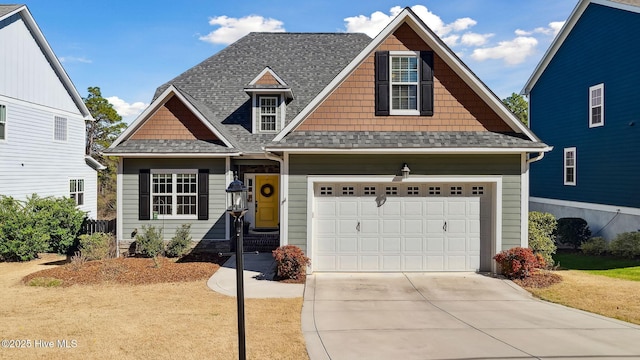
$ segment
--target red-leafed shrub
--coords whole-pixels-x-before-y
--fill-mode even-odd
[[[501,252],[494,256],[494,260],[500,265],[500,270],[502,274],[511,279],[522,279],[528,277],[537,269],[546,266],[542,257],[534,255],[533,251],[528,248],[516,247]]]
[[[273,256],[277,264],[277,274],[278,278],[283,279],[302,280],[306,274],[306,266],[310,264],[310,259],[306,257],[301,249],[293,245],[286,245],[280,247],[273,251]]]

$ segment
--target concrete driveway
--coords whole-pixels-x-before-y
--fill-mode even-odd
[[[492,359],[640,359],[640,327],[631,324],[534,299],[526,292],[510,282],[477,274],[330,274],[318,273],[307,278],[302,316],[302,326],[311,360],[398,359],[463,359],[467,360]]]

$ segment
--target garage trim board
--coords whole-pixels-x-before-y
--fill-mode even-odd
[[[425,271],[477,271],[482,262],[485,270],[497,271],[491,257],[501,248],[502,204],[502,178],[498,176],[411,176],[408,180],[398,176],[308,176],[307,181],[307,212],[312,215],[307,218],[307,252],[312,261],[310,271],[372,272]],[[482,237],[482,260],[480,256],[480,237]]]

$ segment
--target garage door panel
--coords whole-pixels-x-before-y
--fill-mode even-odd
[[[332,254],[336,252],[337,248],[336,246],[337,240],[335,237],[329,237],[323,236],[325,237],[318,237],[317,250],[319,254],[327,253],[331,253]]]
[[[379,271],[380,269],[380,256],[374,255],[368,256],[370,255],[364,255],[360,256],[360,269],[364,271]]]
[[[330,255],[324,256],[326,255],[318,255],[316,258],[316,268],[320,271],[329,271],[333,270],[338,269],[337,258],[336,256]]]
[[[329,235],[335,235],[337,232],[337,223],[336,219],[319,219],[315,222],[318,226],[317,230],[317,234],[322,237],[322,236]]]
[[[381,261],[382,259],[382,269],[385,271],[401,271],[402,269],[402,264],[400,255],[383,255]]]
[[[356,235],[358,232],[357,226],[359,222],[355,219],[339,219],[338,222],[338,234],[345,235]]]
[[[426,204],[426,209],[427,215],[443,215],[444,217],[445,211],[445,204],[443,199],[435,198],[431,198]]]
[[[478,237],[469,237],[467,240],[467,251],[473,254],[478,255],[480,251],[480,238]]]
[[[426,256],[426,265],[425,270],[430,271],[440,271],[444,270],[444,257],[440,255],[436,256]]]
[[[449,219],[447,222],[446,231],[450,236],[452,235],[456,236],[460,234],[464,235],[465,234],[467,233],[467,220],[465,219],[458,220],[456,219]]]
[[[382,222],[382,226],[381,233],[386,235],[387,234],[400,234],[401,232],[401,228],[402,220],[400,219],[383,219]]]
[[[424,220],[422,219],[405,219],[403,222],[403,229],[402,233],[408,235],[424,234],[424,227],[423,229]]]
[[[381,250],[379,242],[380,241],[379,237],[375,237],[369,238],[364,237],[359,239],[360,246],[359,248],[360,252],[370,252],[377,253]]]
[[[413,253],[411,252],[422,253],[424,250],[424,242],[423,238],[419,237],[405,237],[404,240],[404,252],[406,252]]]
[[[326,201],[324,198],[323,200],[318,202],[317,206],[316,213],[318,217],[334,217],[338,214],[337,211],[337,203],[333,201]]]
[[[427,219],[426,222],[426,232],[428,236],[430,236],[434,234],[442,234],[444,231],[444,220],[438,219]]]
[[[442,253],[444,250],[444,237],[431,237],[431,236],[426,239],[426,251],[429,252]]]
[[[442,270],[457,271],[462,271],[467,270],[467,258],[465,255],[457,256],[453,256],[449,255],[446,259],[446,267]]]
[[[383,253],[400,253],[402,249],[401,246],[401,238],[399,237],[391,238],[393,237],[385,237],[381,239],[382,243],[382,249]]]
[[[338,270],[345,271],[357,271],[358,269],[358,256],[354,255],[344,255],[336,257],[338,258]]]
[[[337,242],[339,244],[337,249],[339,253],[349,252],[356,253],[358,250],[358,240],[356,237],[350,238],[340,237]]]
[[[401,215],[402,205],[402,203],[397,198],[393,198],[391,199],[387,199],[387,201],[380,207],[381,211],[381,216],[383,217],[387,217],[392,216],[397,217]]]
[[[457,200],[459,199],[452,198],[452,199],[448,201],[448,208],[447,215],[449,215],[449,217],[454,216],[465,217],[467,214],[467,201],[466,201],[462,199]]]
[[[379,226],[380,220],[376,218],[377,219],[362,219],[360,222],[360,227],[359,234],[364,235],[371,234],[375,234],[377,237],[380,233],[380,232]]]
[[[375,198],[369,197],[365,198],[361,198],[363,199],[360,201],[360,215],[365,217],[368,216],[372,216],[376,217],[379,216],[379,209],[377,204],[375,200]]]
[[[420,271],[425,270],[424,265],[424,256],[420,255],[413,256],[411,255],[405,255],[404,257],[403,255],[404,265],[404,269],[408,271]]]
[[[402,209],[402,215],[405,216],[418,217],[422,217],[425,215],[424,212],[423,199],[407,198],[402,198],[403,200],[401,205]]]
[[[347,198],[338,198],[337,211],[338,211],[337,216],[340,217],[349,217],[354,218],[358,216],[358,201],[354,198],[355,199]]]
[[[459,252],[464,253],[467,249],[467,239],[463,237],[448,237],[446,242],[447,244],[446,248],[447,252]]]

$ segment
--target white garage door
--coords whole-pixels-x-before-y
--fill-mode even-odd
[[[480,264],[480,200],[484,192],[484,186],[470,186],[445,184],[439,185],[392,185],[382,184],[360,185],[320,184],[315,189],[314,234],[314,271],[361,271],[365,272],[404,271],[477,271]]]

